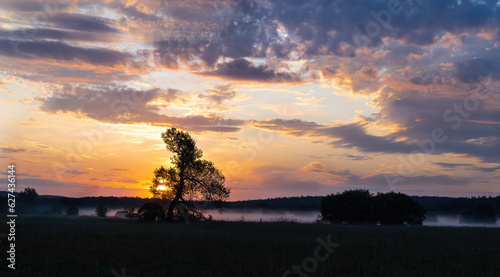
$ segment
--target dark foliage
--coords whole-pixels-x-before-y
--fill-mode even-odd
[[[125,208],[124,211],[126,212],[125,217],[131,219],[135,218],[139,218],[139,214],[137,213],[135,213],[135,208]]]
[[[409,196],[402,193],[391,192],[387,193],[378,193],[374,198],[373,206],[375,214],[376,220],[382,224],[386,225],[391,224],[421,225],[425,217],[426,210],[419,203],[415,201]]]
[[[225,209],[240,209],[242,210],[247,209],[276,210],[282,210],[305,211],[318,211],[320,208],[321,199],[324,197],[318,196],[302,196],[298,197],[288,197],[272,198],[257,200],[248,200],[229,202],[225,203],[224,206]]]
[[[491,205],[483,203],[478,203],[476,207],[470,210],[462,215],[460,221],[464,223],[480,223],[495,224],[497,220],[495,212],[491,206]]]
[[[32,188],[28,187],[23,190],[25,191],[20,192],[18,196],[20,201],[26,203],[28,206],[33,207],[38,197],[38,194],[34,188]]]
[[[166,216],[165,211],[163,207],[160,203],[154,202],[148,202],[150,203],[145,203],[138,211],[139,218],[144,221],[151,221],[149,222],[165,220]]]
[[[57,204],[53,204],[50,211],[50,214],[59,215],[61,215],[63,212],[63,207],[61,205]]]
[[[324,221],[335,223],[360,224],[374,223],[374,219],[372,211],[373,201],[372,197],[368,190],[348,190],[341,193],[331,194],[322,199],[320,210]]]
[[[221,171],[210,161],[202,159],[204,153],[197,148],[195,139],[187,132],[178,130],[175,128],[170,128],[160,135],[166,145],[167,150],[174,154],[171,158],[171,162],[172,166],[168,168],[161,167],[154,170],[154,177],[151,182],[150,191],[153,197],[170,201],[167,211],[167,222],[179,217],[174,212],[181,205],[200,218],[206,218],[201,210],[207,205],[198,206],[199,201],[214,203],[214,207],[220,209],[220,204],[229,198],[230,189],[224,186],[225,179]]]
[[[74,206],[70,206],[70,208],[69,206],[66,212],[66,215],[73,216],[79,215],[79,210],[78,208]]]
[[[95,211],[97,216],[102,217],[106,217],[106,215],[108,211],[108,209],[101,204],[99,204],[96,209]]]
[[[346,224],[369,224],[378,223],[386,225],[393,224],[421,225],[425,217],[425,209],[417,202],[413,200],[410,196],[400,193],[391,192],[387,193],[378,193],[375,197],[367,190],[348,190],[341,193],[331,194],[322,199],[320,210],[322,220],[326,222]]]

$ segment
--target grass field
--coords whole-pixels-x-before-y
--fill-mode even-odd
[[[4,239],[0,245],[2,252],[0,276],[123,276],[121,268],[125,268],[127,276],[143,277],[148,276],[281,276],[294,265],[301,266],[303,276],[500,276],[500,230],[496,228],[465,228],[386,226],[339,226],[323,224],[227,222],[176,223],[170,224],[161,223],[149,224],[134,221],[81,217],[77,219],[51,217],[19,216],[16,228],[16,270],[7,269],[7,244]],[[325,261],[316,261],[317,268],[312,260],[320,238],[326,241],[329,235],[333,242],[341,244]],[[2,224],[0,232],[7,233],[6,225]],[[306,266],[311,273],[303,269],[304,260]],[[320,254],[325,255],[326,251],[321,249]],[[295,273],[287,276],[301,276]],[[111,274],[114,268],[117,274]]]

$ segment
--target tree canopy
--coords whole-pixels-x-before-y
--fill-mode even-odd
[[[335,223],[359,224],[366,223],[371,223],[374,221],[372,212],[373,200],[371,195],[368,190],[348,190],[341,193],[328,195],[322,199],[320,209],[323,219],[323,220]]]
[[[181,204],[199,217],[205,218],[203,213],[196,204],[200,201],[208,201],[216,204],[216,207],[221,208],[221,203],[229,198],[230,189],[225,187],[225,179],[221,171],[210,161],[202,159],[203,155],[202,150],[198,149],[195,141],[188,132],[178,130],[175,128],[170,128],[160,135],[166,145],[167,150],[174,154],[170,159],[172,166],[167,168],[162,166],[154,170],[154,177],[151,182],[150,191],[155,198],[170,201],[167,212],[166,220],[170,221],[182,214],[179,210]],[[177,213],[173,212],[177,209]]]
[[[108,210],[104,205],[100,204],[97,206],[95,211],[97,216],[102,217],[106,217],[106,215],[108,211]]]
[[[425,210],[419,203],[415,201],[409,196],[402,193],[388,192],[390,193],[379,193],[374,196],[367,190],[348,190],[341,193],[333,194],[328,195],[322,199],[320,209],[322,221],[345,224],[371,224],[375,223],[386,224],[397,224],[420,225],[425,218]]]
[[[27,187],[23,191],[19,193],[19,200],[24,202],[30,206],[32,208],[34,205],[38,197],[38,194],[34,188]]]
[[[79,210],[78,208],[74,206],[70,206],[70,208],[69,206],[66,212],[67,215],[74,216],[79,215]]]
[[[148,221],[157,221],[164,220],[165,218],[165,212],[161,204],[154,202],[148,202],[143,205],[138,211],[138,215],[141,220]]]
[[[382,224],[397,224],[420,225],[424,222],[426,210],[421,205],[406,194],[393,192],[389,192],[387,193],[378,193],[374,198],[374,209],[376,220]]]

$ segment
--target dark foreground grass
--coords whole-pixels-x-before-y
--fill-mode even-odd
[[[0,276],[123,276],[121,269],[125,268],[127,276],[281,276],[294,265],[301,266],[305,258],[314,256],[314,251],[319,245],[317,238],[325,239],[330,235],[331,241],[342,244],[324,261],[317,263],[317,268],[311,274],[302,269],[304,276],[500,276],[500,230],[496,228],[473,228],[358,226],[340,226],[321,224],[225,222],[181,223],[167,224],[163,223],[147,224],[134,221],[102,219],[83,217],[76,219],[49,217],[19,217],[16,229],[16,271],[7,268],[5,239],[1,244]],[[2,225],[0,232],[6,233],[6,228]],[[110,273],[114,268],[119,275]],[[327,253],[321,250],[319,254]]]

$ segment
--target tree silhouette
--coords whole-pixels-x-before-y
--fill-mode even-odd
[[[320,209],[323,221],[326,221],[334,223],[361,224],[366,223],[373,223],[374,221],[372,210],[372,196],[368,190],[348,190],[341,193],[333,194],[328,195],[322,199]]]
[[[225,179],[221,171],[215,167],[213,163],[209,161],[201,159],[203,155],[202,151],[197,148],[195,141],[188,132],[178,130],[174,127],[166,130],[161,136],[166,145],[167,150],[175,154],[171,159],[172,166],[168,168],[162,167],[155,169],[150,191],[154,197],[170,201],[167,212],[167,222],[172,220],[180,214],[174,215],[174,211],[181,204],[200,217],[205,218],[202,211],[195,205],[196,201],[209,201],[215,203],[217,208],[221,208],[220,204],[229,197],[230,190],[224,186]]]
[[[135,208],[126,208],[124,209],[126,213],[125,216],[126,217],[130,219],[132,219],[138,217],[138,213],[135,213]]]
[[[78,208],[74,206],[70,206],[70,208],[69,206],[66,212],[67,215],[74,216],[79,215],[79,210]]]
[[[141,206],[141,207],[138,211],[139,218],[142,220],[147,221],[157,221],[164,220],[165,218],[165,212],[162,205],[158,203],[152,202],[148,202]]]
[[[390,224],[398,224],[421,225],[425,217],[426,210],[421,205],[406,194],[393,192],[385,193],[378,193],[375,197],[367,190],[350,190],[340,193],[328,195],[322,199],[320,208],[322,220],[327,222],[347,224],[361,224],[374,223],[378,222],[383,225]]]
[[[38,194],[34,188],[27,187],[23,191],[19,193],[19,200],[24,202],[32,209],[38,197]]]
[[[426,210],[419,203],[415,201],[409,196],[402,193],[390,192],[388,193],[378,193],[374,199],[374,209],[377,220],[382,224],[397,224],[420,225],[422,224],[425,217]]]
[[[102,217],[106,217],[106,215],[108,211],[108,209],[103,206],[105,205],[99,204],[96,209],[95,211],[97,216]]]

